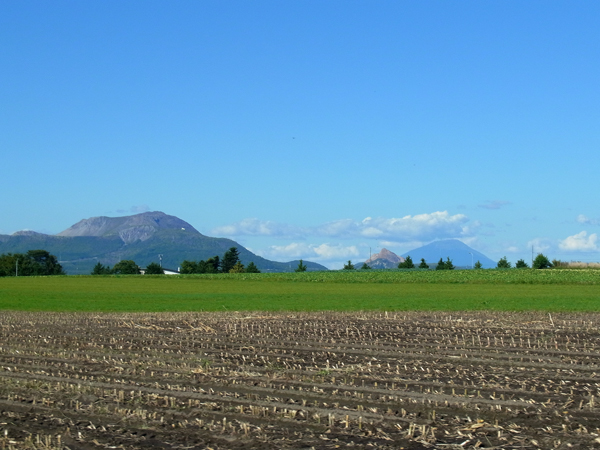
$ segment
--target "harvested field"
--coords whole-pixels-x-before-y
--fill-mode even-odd
[[[68,449],[143,448],[202,449],[249,449],[374,447],[396,449],[541,448],[545,449],[600,448],[600,411],[598,404],[600,381],[599,314],[496,313],[484,312],[456,313],[165,313],[157,314],[31,313],[4,311],[0,317],[0,447],[5,448]]]

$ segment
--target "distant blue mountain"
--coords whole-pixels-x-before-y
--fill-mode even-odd
[[[427,263],[431,265],[437,264],[441,257],[445,262],[448,256],[455,266],[466,267],[471,267],[472,263],[479,261],[483,268],[494,268],[498,264],[483,254],[473,249],[459,240],[454,239],[436,241],[403,254],[402,257],[410,256],[416,266],[423,257]]]

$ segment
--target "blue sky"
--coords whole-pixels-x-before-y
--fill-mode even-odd
[[[531,258],[531,249],[561,260],[600,261],[600,213],[596,193],[600,155],[600,2],[592,1],[193,1],[33,1],[0,1],[0,143],[3,195],[0,204],[0,234],[26,229],[54,234],[82,219],[157,210],[180,217],[206,235],[230,237],[260,255],[280,261],[303,258],[337,269],[347,260],[363,260],[383,246],[399,254],[437,239],[458,238],[495,260],[506,255],[509,261]]]

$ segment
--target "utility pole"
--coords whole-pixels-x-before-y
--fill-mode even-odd
[[[475,268],[474,267],[473,262],[473,256],[472,252],[469,252],[469,254],[471,254],[472,263],[471,265],[471,269]]]
[[[17,278],[18,274],[18,264],[19,260],[17,258],[16,263],[16,268],[15,275]]]
[[[159,257],[159,264],[162,269],[162,256],[164,255],[160,254],[158,255]]]
[[[534,253],[534,247],[532,244],[532,249],[531,262],[531,266],[533,269]]]

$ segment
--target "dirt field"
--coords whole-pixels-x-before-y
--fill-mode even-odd
[[[68,314],[0,312],[0,448],[77,449],[133,448],[222,449],[249,449],[374,447],[399,449],[540,448],[545,449],[600,448],[600,365],[599,315],[569,315],[485,313],[296,313]]]

